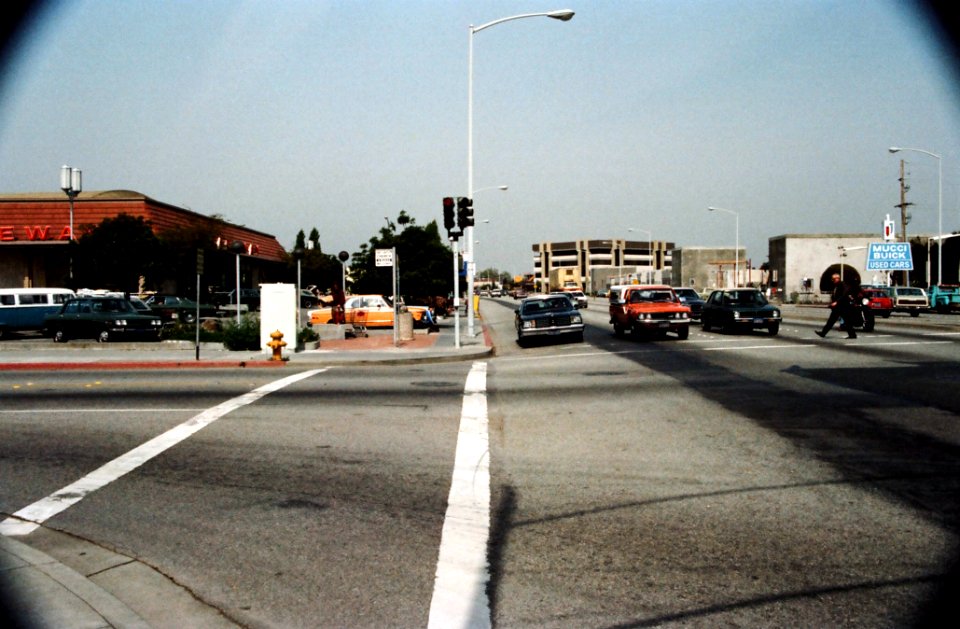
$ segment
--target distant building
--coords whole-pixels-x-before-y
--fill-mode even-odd
[[[674,243],[655,240],[631,241],[621,239],[581,240],[559,242],[543,242],[533,245],[534,280],[537,290],[548,291],[551,271],[564,268],[572,268],[584,291],[592,293],[616,283],[628,283],[633,281],[670,283]]]
[[[78,239],[85,229],[98,225],[106,218],[114,218],[122,214],[144,218],[157,234],[174,229],[193,228],[202,229],[214,235],[204,249],[204,284],[232,287],[236,284],[235,273],[236,253],[230,249],[231,243],[241,243],[241,286],[254,287],[265,281],[278,281],[286,267],[286,253],[274,236],[155,200],[137,192],[125,190],[81,192],[74,201],[73,228]],[[70,202],[62,192],[38,193],[0,194],[0,287],[38,287],[67,286],[69,280]],[[177,290],[168,285],[164,290]],[[127,287],[132,291],[138,287]]]
[[[914,269],[908,273],[897,272],[890,274],[866,270],[867,248],[872,242],[883,242],[878,234],[788,234],[770,238],[769,243],[770,284],[781,290],[785,300],[821,301],[820,294],[830,290],[830,278],[833,273],[841,273],[845,278],[865,284],[881,284],[929,286],[928,278],[936,279],[936,271],[938,250],[936,237],[924,235],[909,237]],[[958,284],[958,262],[960,255],[960,237],[943,240],[943,284]]]

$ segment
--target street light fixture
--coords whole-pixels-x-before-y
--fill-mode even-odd
[[[82,173],[80,169],[64,165],[61,167],[60,182],[60,189],[68,196],[69,202],[69,239],[68,243],[69,251],[69,276],[72,289],[73,279],[73,251],[72,251],[74,239],[74,200],[78,194],[82,191]]]
[[[505,22],[532,17],[546,17],[566,22],[573,18],[574,11],[565,9],[546,12],[530,13],[511,16],[502,18],[477,26],[469,25],[468,30],[468,171],[467,196],[472,199],[475,192],[473,188],[473,46],[474,34],[486,29]],[[474,334],[473,289],[473,241],[472,226],[468,226],[465,235],[468,262],[467,267],[468,315],[468,334],[472,338]]]
[[[892,154],[902,151],[909,151],[918,152],[936,158],[938,163],[938,241],[943,234],[942,223],[942,160],[941,156],[932,152],[922,149],[917,148],[891,147],[887,150]],[[938,252],[938,261],[937,284],[942,283],[942,246]],[[932,285],[928,273],[928,284]]]
[[[719,211],[731,214],[735,216],[736,237],[735,252],[735,287],[739,287],[740,276],[739,271],[739,213],[736,211],[712,206],[708,206],[708,211]]]

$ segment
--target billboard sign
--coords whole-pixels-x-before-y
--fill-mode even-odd
[[[909,243],[895,242],[883,242],[881,243],[871,243],[868,248],[866,267],[867,271],[913,271],[913,264],[911,248]]]

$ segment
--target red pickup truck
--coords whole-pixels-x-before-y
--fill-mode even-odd
[[[667,332],[674,332],[680,340],[688,339],[691,316],[691,309],[683,304],[670,286],[662,285],[626,285],[612,287],[609,294],[609,307],[610,321],[617,336],[622,336],[627,330],[636,336],[652,335],[665,336]]]

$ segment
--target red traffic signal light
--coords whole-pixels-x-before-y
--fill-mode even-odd
[[[453,229],[456,225],[454,210],[455,202],[452,197],[445,197],[443,200],[443,211],[444,225],[445,229],[449,231]]]

